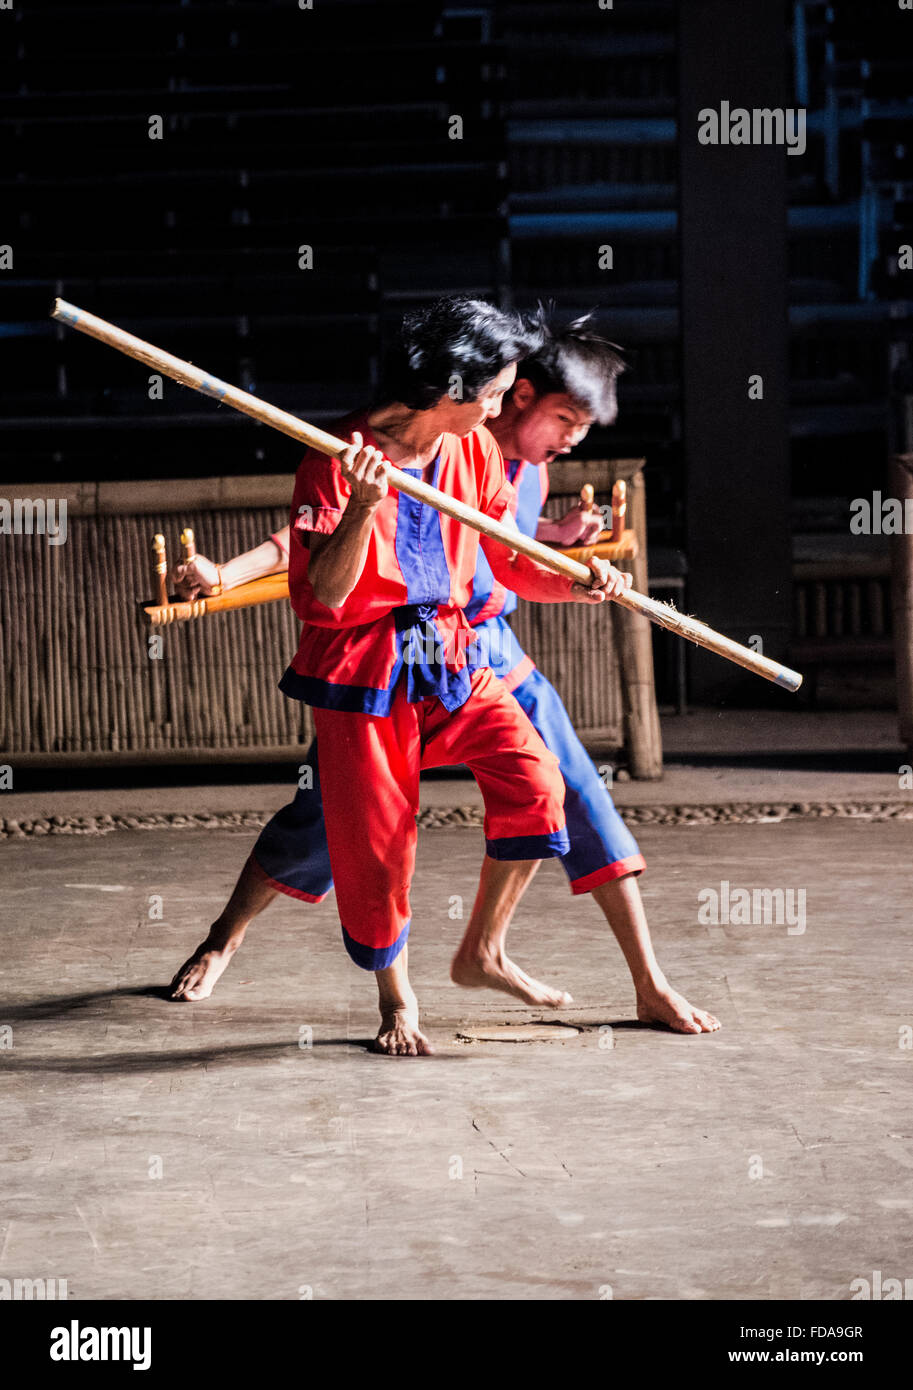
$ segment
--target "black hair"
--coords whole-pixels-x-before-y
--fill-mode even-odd
[[[484,301],[464,296],[446,297],[406,314],[385,361],[375,404],[399,402],[413,409],[426,409],[451,392],[457,377],[460,389],[454,400],[475,401],[485,387],[508,365],[536,350],[543,338],[517,314],[505,312]]]
[[[599,424],[611,423],[617,414],[616,379],[626,368],[621,348],[594,331],[592,312],[562,326],[556,324],[551,307],[540,304],[538,310],[525,319],[530,331],[540,338],[540,346],[518,365],[517,377],[529,380],[539,394],[557,392],[570,394]]]

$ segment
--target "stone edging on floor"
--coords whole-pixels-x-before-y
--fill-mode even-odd
[[[913,820],[913,798],[905,801],[793,802],[629,805],[618,808],[626,823],[633,826],[656,825],[770,824],[790,820],[812,820],[826,818],[848,818],[867,821]],[[261,829],[271,817],[269,812],[250,811],[191,815],[176,813],[155,813],[136,815],[55,816],[47,818],[0,819],[0,840],[38,838],[49,835],[105,835],[117,830]],[[418,825],[424,829],[461,827],[482,828],[484,812],[482,806],[428,807],[418,815]]]

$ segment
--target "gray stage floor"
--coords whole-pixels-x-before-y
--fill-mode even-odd
[[[100,839],[57,836],[2,845],[3,986],[0,1025],[1,1278],[66,1278],[70,1297],[143,1299],[456,1298],[460,1299],[849,1298],[853,1279],[913,1275],[913,1123],[911,1119],[913,915],[911,824],[816,820],[775,825],[648,828],[638,834],[650,868],[642,884],[661,961],[674,984],[723,1020],[720,1034],[686,1038],[637,1026],[624,961],[591,899],[571,899],[559,866],[545,865],[520,910],[511,949],[520,963],[576,997],[559,1018],[582,1029],[571,1041],[464,1043],[459,1027],[537,1017],[501,996],[459,990],[447,981],[447,965],[461,928],[455,896],[470,910],[482,846],[478,830],[422,832],[410,964],[436,1057],[384,1059],[364,1051],[375,1025],[372,981],[343,954],[333,899],[315,908],[283,899],[258,921],[211,1001],[176,1005],[155,994],[204,933],[254,838],[252,831],[118,832]],[[735,887],[806,890],[805,932],[779,925],[700,925],[698,894],[726,880]],[[150,916],[150,895],[162,896],[163,921]]]

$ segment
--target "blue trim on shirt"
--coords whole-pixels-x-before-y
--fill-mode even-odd
[[[500,615],[482,621],[473,627],[478,639],[467,646],[467,662],[471,671],[489,666],[499,679],[505,679],[525,659],[526,655],[509,623]]]
[[[289,665],[279,683],[279,688],[286,696],[320,708],[334,709],[350,712],[360,712],[378,715],[388,715],[392,707],[393,685],[402,668],[400,663],[393,671],[393,684],[386,689],[349,685],[331,682],[315,677],[302,675]]]
[[[407,603],[422,605],[450,604],[451,577],[442,538],[440,513],[405,493],[400,493],[397,502],[397,519],[394,543],[396,558],[407,586]],[[441,466],[441,454],[435,458],[431,485],[437,487]],[[405,474],[418,480],[421,476],[422,469],[402,469]]]
[[[405,668],[407,701],[415,703],[427,698],[437,698],[450,713],[463,706],[471,692],[471,673],[468,668],[450,671],[445,660],[446,644],[436,622],[438,606],[450,604],[451,576],[442,536],[439,512],[402,492],[398,497],[395,548],[396,557],[407,586],[408,603],[392,610],[395,626],[396,656],[387,688],[378,688],[349,685],[301,675],[289,666],[279,684],[284,694],[317,707],[387,716],[391,712],[394,690]],[[434,461],[432,485],[437,485],[442,464],[440,453]],[[409,476],[420,478],[422,469],[403,469]]]
[[[541,467],[527,462],[518,486],[515,482],[521,461],[513,460],[508,466],[509,481],[516,486],[517,496],[517,510],[515,520],[520,531],[531,537],[535,536],[542,508],[542,488]]]
[[[456,671],[449,669],[446,663],[446,642],[435,621],[437,609],[436,604],[416,604],[394,610],[398,640],[400,644],[397,669],[406,669],[406,700],[412,703],[427,698],[437,698],[451,712],[461,707],[468,698],[471,691],[471,672],[466,666]]]
[[[444,658],[445,643],[435,621],[438,605],[449,605],[452,580],[442,537],[440,513],[404,492],[398,496],[395,550],[397,561],[406,583],[408,603],[395,611],[401,659],[407,670],[407,700],[413,703],[425,698],[438,698],[451,713],[465,703],[470,693],[470,674],[466,669],[450,671]],[[442,462],[440,453],[434,461],[432,486],[437,486]],[[422,469],[403,469],[410,477],[420,478]]]
[[[517,509],[515,518],[519,531],[531,537],[535,537],[542,506],[542,487],[539,467],[528,463],[522,472],[517,488]],[[477,559],[473,582],[472,596],[464,611],[470,624],[488,603],[495,587],[496,581],[486,556],[480,547]],[[515,593],[508,589],[498,614],[489,616],[507,616],[516,610],[518,601]],[[507,460],[506,465],[506,477],[514,485],[523,460]]]
[[[471,692],[472,669],[467,666],[458,671],[452,671],[436,657],[444,652],[444,640],[432,617],[436,610],[431,607],[419,617],[421,606],[393,610],[398,650],[387,688],[367,687],[327,681],[321,678],[301,675],[289,665],[279,683],[279,688],[287,697],[301,701],[314,707],[389,717],[398,683],[405,670],[406,676],[405,699],[413,704],[427,698],[437,698],[451,714],[465,703]]]
[[[467,619],[472,625],[476,617],[487,604],[495,586],[495,579],[486,555],[480,547],[478,551],[472,586],[472,595],[464,610]],[[505,598],[505,605],[507,600],[508,594]]]

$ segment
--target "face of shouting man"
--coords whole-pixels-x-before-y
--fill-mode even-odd
[[[534,464],[549,463],[559,456],[567,455],[582,442],[594,420],[585,405],[567,392],[555,391],[539,392],[530,380],[520,375],[497,423],[492,430],[506,458],[522,458]],[[613,423],[617,411],[606,423]]]

